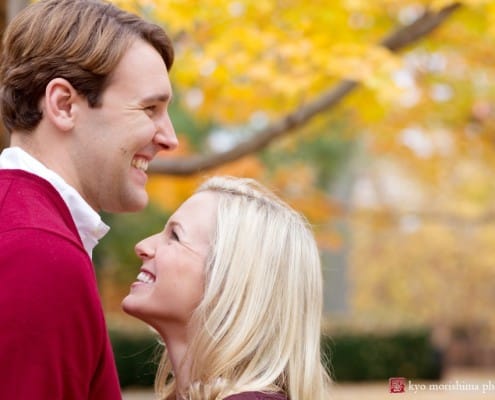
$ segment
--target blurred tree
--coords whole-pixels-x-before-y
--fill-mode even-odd
[[[173,71],[173,78],[187,107],[198,117],[203,117],[225,126],[232,126],[229,146],[219,149],[204,147],[201,154],[173,160],[161,159],[152,165],[152,171],[176,174],[189,174],[211,168],[260,150],[276,139],[296,131],[319,115],[334,107],[360,84],[372,92],[374,102],[368,104],[370,108],[384,107],[384,99],[396,100],[398,91],[392,85],[392,72],[400,67],[400,60],[393,53],[428,35],[459,7],[459,3],[448,4],[442,8],[429,8],[426,1],[408,21],[400,22],[401,12],[417,2],[401,2],[400,6],[389,1],[373,2],[372,6],[365,2],[336,1],[330,7],[323,1],[309,3],[301,1],[279,2],[275,1],[251,2],[217,0],[198,2],[180,2],[157,0],[153,2],[122,1],[118,3],[134,8],[165,25],[175,38],[180,66]],[[191,16],[190,10],[193,5],[196,12]],[[241,135],[238,126],[244,127]]]
[[[251,1],[231,0],[117,0],[120,4],[164,25],[173,37],[178,58],[172,72],[176,95],[171,111],[182,144],[177,156],[161,158],[151,165],[150,195],[163,211],[174,209],[190,193],[204,174],[223,173],[254,176],[275,188],[313,222],[321,247],[342,266],[350,260],[350,300],[346,306],[364,319],[408,321],[426,323],[485,323],[495,328],[493,291],[491,291],[494,235],[490,225],[495,215],[495,185],[491,176],[495,165],[494,137],[495,131],[495,3],[491,0],[377,0]],[[346,290],[346,270],[335,268],[339,280],[334,290]],[[137,231],[130,220],[123,230],[129,233]],[[123,245],[124,237],[107,240]],[[127,240],[130,250],[138,237]],[[112,215],[112,225],[121,225]]]
[[[198,121],[201,117],[216,126],[223,126],[223,133],[230,133],[230,143],[221,145],[213,129],[204,141],[207,145],[196,149],[195,156],[158,160],[150,166],[153,171],[171,174],[190,174],[223,164],[260,150],[279,137],[300,129],[317,115],[332,109],[360,84],[364,90],[361,96],[349,101],[358,128],[382,116],[405,95],[411,97],[411,90],[403,90],[407,80],[419,84],[415,74],[425,72],[406,70],[407,59],[392,54],[426,37],[426,45],[421,47],[445,64],[450,60],[443,50],[462,49],[464,62],[477,62],[488,48],[494,30],[489,28],[493,18],[493,3],[487,0],[466,0],[462,2],[439,0],[408,0],[402,1],[380,0],[372,2],[343,0],[332,2],[331,8],[326,1],[261,1],[256,3],[230,0],[185,1],[163,0],[116,0],[120,5],[154,19],[166,26],[174,37],[180,66],[173,70],[173,79],[184,103]],[[448,96],[452,88],[448,83],[434,84],[430,82],[431,96],[438,98]],[[458,9],[462,9],[461,5],[469,6],[438,33],[430,34]],[[7,4],[11,14],[28,0],[9,0]],[[467,38],[476,45],[466,49]],[[423,74],[426,82],[433,74]],[[419,103],[427,104],[424,98]]]

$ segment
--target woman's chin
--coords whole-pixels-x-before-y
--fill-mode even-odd
[[[133,297],[132,294],[129,294],[122,300],[121,305],[122,310],[126,313],[132,316],[136,316],[135,313],[135,305],[132,298]]]

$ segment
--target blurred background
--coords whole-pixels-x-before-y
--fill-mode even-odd
[[[422,379],[440,379],[453,368],[495,368],[495,2],[488,0],[372,0],[256,0],[122,0],[115,3],[163,26],[173,39],[177,56],[171,75],[175,95],[170,112],[181,144],[175,154],[160,157],[150,168],[149,191],[152,203],[142,213],[102,216],[112,228],[96,250],[95,259],[101,293],[116,351],[123,386],[144,385],[151,383],[153,366],[149,361],[155,342],[147,327],[122,313],[120,303],[141,266],[132,249],[138,240],[163,228],[168,215],[209,175],[224,174],[254,177],[269,186],[311,221],[321,250],[325,283],[325,319],[323,346],[332,359],[332,372],[337,381],[381,380],[394,376]],[[3,23],[26,1],[1,1]]]

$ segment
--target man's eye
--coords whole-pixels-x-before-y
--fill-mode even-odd
[[[156,110],[156,105],[152,105],[150,106],[144,107],[144,111],[149,115],[153,114]]]

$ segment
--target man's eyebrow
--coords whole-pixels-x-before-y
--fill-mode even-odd
[[[158,95],[153,95],[146,97],[142,99],[142,102],[146,103],[157,102],[162,102],[166,103],[167,102],[171,102],[173,98],[173,96],[169,94],[156,94]]]

